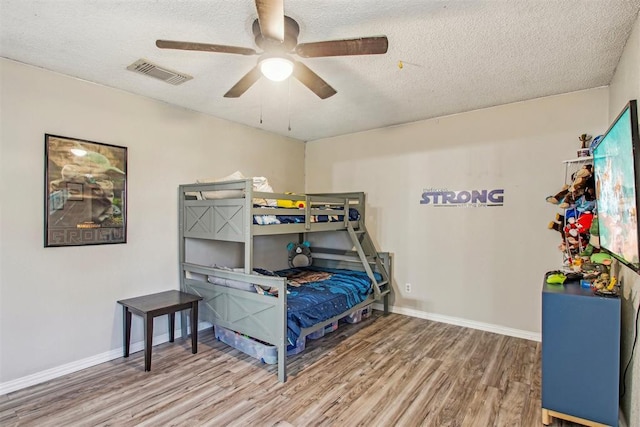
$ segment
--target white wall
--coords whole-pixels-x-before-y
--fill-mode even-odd
[[[121,308],[116,300],[178,287],[177,185],[206,177],[223,177],[239,169],[247,176],[266,175],[276,191],[304,191],[304,143],[119,91],[6,60],[0,58],[0,204],[0,384],[112,351],[122,346]],[[124,244],[81,247],[43,248],[44,156],[44,133],[73,137],[128,147],[128,242]],[[141,340],[141,323],[135,315],[132,341]],[[166,320],[157,318],[156,335],[166,333]],[[179,91],[180,87],[157,83],[167,90]]]
[[[627,102],[632,99],[640,100],[640,16],[636,21],[610,85],[609,98],[609,123],[614,120]],[[636,315],[640,301],[640,276],[624,266],[617,263],[612,269],[619,272],[623,290],[622,301],[622,344],[621,361],[623,370],[630,359],[634,338]],[[621,403],[629,426],[634,426],[640,425],[640,359],[639,355],[640,349],[636,349],[635,355],[626,378],[626,392]]]
[[[394,253],[394,311],[477,326],[521,336],[539,337],[541,326],[541,287],[544,272],[561,267],[561,254],[556,248],[561,241],[557,233],[546,228],[558,209],[545,202],[545,197],[559,190],[564,180],[563,159],[575,158],[579,135],[585,133],[596,134],[606,127],[608,116],[608,89],[601,88],[476,111],[394,127],[310,142],[306,144],[306,179],[308,192],[364,190],[368,198],[367,226],[379,248]],[[458,190],[505,188],[504,207],[468,208],[439,208],[419,204],[423,188]],[[412,284],[412,293],[405,293],[405,283]]]

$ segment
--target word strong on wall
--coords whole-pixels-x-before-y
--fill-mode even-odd
[[[444,189],[426,188],[423,191],[420,204],[435,207],[498,207],[504,205],[504,189],[465,190],[452,191]]]

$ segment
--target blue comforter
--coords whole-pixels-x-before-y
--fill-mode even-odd
[[[279,276],[288,278],[287,313],[287,333],[290,346],[295,346],[302,328],[306,328],[345,312],[365,300],[372,291],[371,281],[365,272],[337,269],[307,267],[283,270],[276,272]],[[376,280],[381,280],[381,276],[376,273]]]

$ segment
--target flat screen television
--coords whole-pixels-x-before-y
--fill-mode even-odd
[[[625,107],[593,150],[593,155],[599,230],[601,248],[640,274],[640,267],[638,209],[640,208],[639,190],[640,174],[640,139],[638,121],[637,100],[632,100]]]

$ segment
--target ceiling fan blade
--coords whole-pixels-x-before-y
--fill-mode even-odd
[[[262,35],[266,38],[281,42],[284,42],[284,0],[255,0],[256,7],[258,15],[258,19]]]
[[[376,36],[374,37],[369,37],[329,41],[298,44],[295,49],[297,54],[302,57],[308,58],[319,57],[358,55],[383,54],[387,52],[388,46],[388,40],[386,36]]]
[[[224,97],[229,98],[238,98],[243,94],[255,83],[260,79],[261,73],[259,68],[260,67],[256,66],[242,77],[228,92],[224,94]]]
[[[314,72],[302,63],[296,61],[294,65],[293,76],[323,100],[330,97],[337,93],[336,90]]]
[[[158,48],[167,49],[188,50],[220,53],[224,53],[248,55],[256,55],[256,51],[254,49],[241,47],[223,45],[189,42],[179,41],[157,40],[156,45]]]

